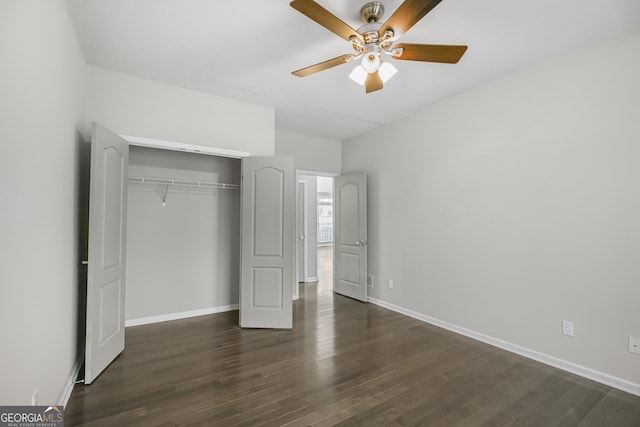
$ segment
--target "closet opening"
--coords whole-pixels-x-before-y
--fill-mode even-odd
[[[130,145],[127,220],[126,286],[125,325],[130,326],[207,314],[237,309],[239,298],[240,216],[240,185],[241,159]]]

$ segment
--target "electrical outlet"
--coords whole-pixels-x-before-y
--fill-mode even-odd
[[[562,322],[562,333],[567,336],[573,337],[574,335],[574,327],[573,322],[572,322],[564,320]]]
[[[632,353],[639,354],[640,354],[640,338],[629,336],[629,342],[628,351]]]
[[[389,279],[388,284],[389,289],[393,289],[394,287],[394,285],[393,280]]]
[[[373,276],[374,275],[370,274],[368,275],[367,276],[367,283],[368,287],[373,287]]]
[[[32,406],[37,406],[38,396],[38,390],[35,390],[32,396],[31,403]]]

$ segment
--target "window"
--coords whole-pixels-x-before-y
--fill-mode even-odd
[[[318,177],[317,186],[318,225],[317,236],[317,241],[318,245],[331,245],[333,242],[333,178],[327,177]]]

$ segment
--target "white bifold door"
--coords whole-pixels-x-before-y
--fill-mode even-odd
[[[85,363],[85,383],[89,384],[124,350],[125,340],[125,282],[128,161],[129,153],[128,142],[95,122],[92,131],[89,209],[89,226]],[[292,328],[292,292],[295,285],[295,180],[292,158],[249,158],[242,159],[242,220],[240,312],[240,326],[254,328]]]
[[[247,328],[292,328],[292,300],[293,286],[297,285],[295,274],[295,176],[292,157],[277,157],[259,158],[243,158],[242,167],[242,219],[240,311],[240,326]]]
[[[127,141],[94,122],[92,130],[89,208],[89,226],[85,360],[85,383],[90,384],[124,349],[125,340],[124,323],[126,240],[126,212],[129,146]]]
[[[334,286],[334,292],[360,301],[367,302],[367,222],[366,175],[362,173],[355,173],[336,177],[334,183]]]

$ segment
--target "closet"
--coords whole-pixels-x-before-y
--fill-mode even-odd
[[[295,282],[295,176],[292,157],[253,157],[244,152],[241,160],[177,151],[167,151],[130,145],[130,141],[95,122],[92,126],[88,220],[88,246],[86,299],[85,384],[90,384],[125,349],[125,326],[155,322],[225,311],[239,306],[240,327],[292,329],[292,293]],[[179,150],[178,144],[171,142],[172,148]]]
[[[132,325],[227,310],[237,308],[239,287],[240,223],[240,187],[241,161],[237,159],[130,145],[129,156],[127,210],[126,278],[125,324]]]

